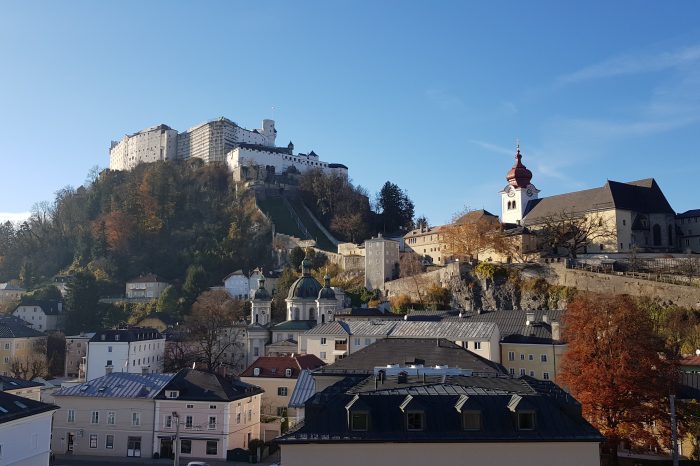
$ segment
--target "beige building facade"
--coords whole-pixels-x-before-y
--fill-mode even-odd
[[[47,336],[20,323],[15,318],[9,317],[7,318],[0,318],[0,375],[8,376],[12,376],[12,364],[14,360],[25,362],[25,363],[33,358],[46,356],[46,348]]]

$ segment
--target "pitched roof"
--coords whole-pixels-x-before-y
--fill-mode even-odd
[[[175,390],[179,392],[178,400],[195,401],[221,401],[228,402],[262,393],[264,391],[258,387],[236,380],[225,378],[217,374],[209,373],[192,369],[183,369],[174,376],[158,394],[155,399],[166,399],[165,392]]]
[[[38,307],[43,311],[45,315],[59,315],[63,313],[63,302],[55,300],[23,300],[19,303],[15,309],[16,310],[22,307]]]
[[[168,283],[167,280],[155,274],[145,274],[127,281],[127,283],[156,283],[154,282],[163,283]]]
[[[446,339],[410,338],[390,338],[378,340],[373,344],[365,347],[332,364],[319,368],[313,374],[360,374],[367,375],[372,374],[375,367],[383,367],[389,364],[398,364],[402,367],[412,365],[420,364],[426,367],[442,366],[446,365],[451,368],[469,369],[477,373],[505,374],[505,370],[501,365],[488,360]]]
[[[384,317],[388,314],[377,308],[345,308],[335,313],[336,318],[343,317]],[[400,316],[397,317],[400,318]]]
[[[609,180],[601,187],[546,197],[529,202],[522,222],[526,225],[536,224],[544,218],[564,212],[576,215],[588,212],[615,209],[626,210],[644,213],[664,213],[675,214],[660,188],[653,178],[624,183]]]
[[[496,310],[479,313],[463,313],[462,320],[476,322],[493,322],[499,327],[501,342],[545,344],[560,343],[562,341],[553,341],[551,322],[557,322],[561,325],[565,310]],[[534,314],[534,320],[530,325],[526,325],[527,314]]]
[[[37,401],[12,394],[0,391],[0,424],[42,413],[58,410],[58,406]]]
[[[306,331],[315,327],[317,323],[316,320],[290,320],[279,323],[273,326],[271,330],[273,331]]]
[[[19,319],[14,316],[2,316],[0,319],[0,338],[21,338],[42,337],[46,335],[27,326]]]
[[[281,378],[298,378],[302,370],[311,370],[319,368],[325,364],[323,361],[313,354],[305,355],[283,356],[267,356],[259,357],[239,376],[244,377],[258,377]],[[286,372],[287,369],[291,370],[291,375],[287,377]],[[259,369],[259,374],[255,375],[255,369]]]
[[[7,376],[0,376],[0,391],[20,389],[35,387],[39,387],[43,385],[34,381],[25,380]]]
[[[441,321],[435,322],[388,320],[374,319],[376,320],[352,320],[348,321],[338,320],[315,327],[304,333],[308,335],[342,335],[400,337],[409,338],[446,338],[452,340],[488,340],[498,329],[496,325],[488,322],[468,322],[459,320],[453,321]]]
[[[700,209],[692,209],[694,210],[689,210],[682,213],[676,215],[676,218],[685,218],[700,217]]]
[[[18,286],[11,283],[0,283],[0,290],[11,291],[25,291],[24,289]]]
[[[311,371],[303,369],[298,378],[288,404],[289,408],[303,408],[306,401],[314,395],[316,391],[316,386],[314,377],[312,375]]]
[[[305,424],[300,428],[276,440],[281,443],[398,442],[536,442],[569,441],[600,442],[604,437],[581,416],[580,403],[550,381],[538,381],[529,377],[513,378],[506,376],[480,377],[476,376],[436,375],[423,377],[388,377],[380,382],[372,376],[359,380],[350,376],[311,397],[305,404]],[[422,407],[425,414],[423,431],[406,431],[405,417],[401,407],[414,405]],[[348,412],[357,403],[370,415],[369,429],[365,431],[351,431],[348,425]],[[512,412],[522,405],[534,410],[536,417],[535,428],[531,430],[519,430]],[[481,410],[481,429],[472,431],[463,429],[462,408]]]
[[[146,399],[153,399],[174,376],[174,374],[141,374],[114,372],[79,385],[63,388],[55,393],[55,396],[67,396],[113,398]]]
[[[159,339],[165,338],[155,329],[148,327],[128,327],[130,328],[118,329],[108,329],[97,332],[95,334],[90,340],[90,342],[103,342],[107,341],[112,342],[129,342]]]

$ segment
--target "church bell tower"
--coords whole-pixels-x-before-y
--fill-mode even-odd
[[[515,158],[516,162],[508,173],[506,177],[508,184],[501,192],[501,223],[517,225],[521,224],[529,202],[538,198],[539,190],[530,182],[532,178],[532,172],[523,165],[519,144],[518,144]]]

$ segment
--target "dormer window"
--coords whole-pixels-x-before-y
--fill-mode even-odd
[[[477,431],[481,430],[481,411],[463,411],[462,414],[463,429],[466,431]]]
[[[519,411],[517,414],[518,430],[534,430],[535,426],[535,411]]]
[[[166,396],[166,398],[173,399],[177,399],[179,396],[179,391],[175,390],[167,390],[165,394]]]
[[[367,431],[369,426],[369,413],[364,411],[356,411],[350,413],[350,431]]]
[[[423,431],[425,422],[425,415],[423,411],[408,411],[406,414],[406,427],[408,431]]]
[[[292,369],[290,368],[286,368],[285,371],[285,377],[289,377],[288,378],[292,376]]]

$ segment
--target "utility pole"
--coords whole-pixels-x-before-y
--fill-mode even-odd
[[[675,399],[675,395],[671,394],[670,397],[670,401],[672,437],[672,452],[673,466],[679,466],[678,448],[677,439],[677,423],[676,416]]]
[[[179,466],[180,444],[179,446],[180,441],[179,437],[180,433],[180,425],[179,416],[177,412],[172,412],[172,416],[176,426],[176,431],[175,440],[173,444],[174,450],[174,466]]]

